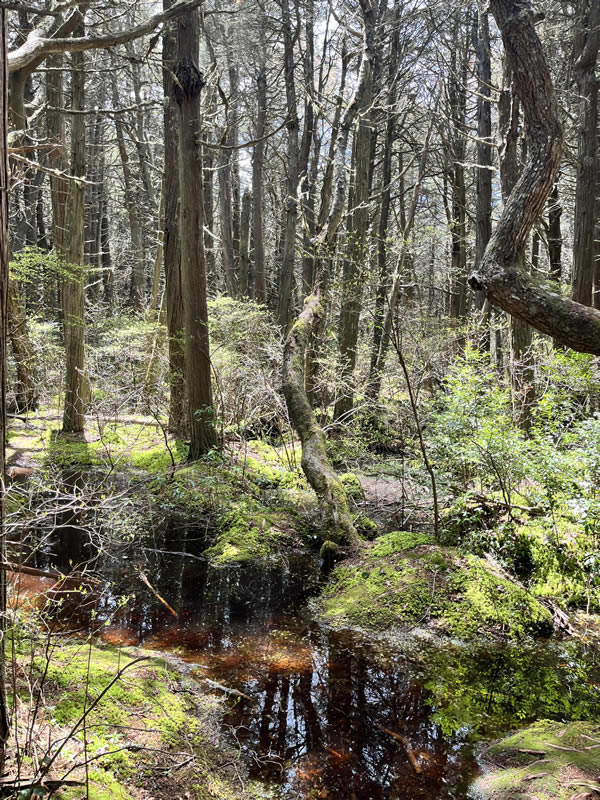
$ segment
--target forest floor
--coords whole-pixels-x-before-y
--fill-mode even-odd
[[[16,700],[21,710],[20,746],[30,753],[32,730],[39,741],[59,738],[75,726],[73,741],[47,774],[89,781],[93,800],[145,800],[150,797],[251,798],[274,796],[264,784],[249,782],[239,750],[217,732],[222,700],[193,680],[184,664],[152,655],[136,669],[135,692],[111,691],[115,705],[103,708],[104,717],[81,724],[91,692],[81,690],[87,682],[98,695],[124,665],[122,658],[149,657],[148,651],[113,649],[97,643],[60,645],[46,662],[30,655],[26,635],[17,646],[19,675],[27,676]],[[100,470],[114,474],[129,472],[143,480],[144,496],[158,510],[170,509],[185,519],[208,513],[215,521],[215,538],[205,554],[216,567],[254,563],[272,564],[298,551],[315,552],[318,548],[318,507],[301,471],[299,445],[275,446],[259,440],[231,445],[227,457],[192,466],[184,462],[185,445],[165,438],[163,426],[155,420],[134,415],[108,420],[91,420],[85,437],[58,435],[59,416],[49,412],[11,421],[6,453],[16,491],[9,505],[17,519],[48,486],[66,473]],[[550,636],[554,630],[553,605],[515,580],[494,559],[466,553],[455,546],[435,542],[426,520],[430,504],[426,489],[410,478],[399,477],[397,466],[387,475],[380,460],[342,476],[356,519],[365,536],[363,543],[331,571],[320,594],[310,602],[314,618],[334,629],[357,629],[374,638],[391,629],[454,640],[520,641],[531,636]],[[566,727],[570,751],[587,753],[584,766],[556,757],[532,772],[531,755],[525,764],[490,749],[487,776],[476,785],[477,796],[505,800],[515,786],[534,787],[538,799],[595,796],[596,743],[582,744],[581,736],[595,737],[598,730]],[[31,722],[31,675],[44,675],[43,703]],[[86,767],[74,767],[90,745],[102,758]],[[598,618],[579,616],[578,633],[588,638]],[[73,800],[80,796],[80,785],[66,789],[64,796]],[[43,763],[44,753],[33,750],[29,764]],[[93,740],[82,729],[94,723]],[[512,740],[507,740],[508,753],[514,751]]]

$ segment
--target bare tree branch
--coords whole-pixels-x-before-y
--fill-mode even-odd
[[[39,29],[32,31],[23,45],[8,54],[8,62],[9,72],[14,72],[26,67],[33,61],[52,53],[71,52],[79,52],[94,49],[110,48],[139,38],[151,32],[162,23],[185,12],[191,11],[203,4],[204,0],[181,0],[166,11],[155,14],[139,25],[117,32],[94,37],[64,38],[46,38],[40,34]]]

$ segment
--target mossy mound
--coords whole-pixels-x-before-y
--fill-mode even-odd
[[[514,800],[534,797],[539,800],[586,800],[600,796],[600,725],[587,722],[577,722],[565,723],[543,720],[498,742],[484,751],[484,763],[488,760],[485,773],[475,782],[471,795],[479,800]]]
[[[293,527],[288,516],[271,511],[266,508],[251,508],[246,502],[235,503],[231,511],[223,517],[215,544],[204,553],[214,565],[221,566],[228,564],[277,560],[283,553],[301,545],[300,536]]]
[[[176,661],[142,651],[74,643],[63,644],[52,652],[49,663],[39,654],[33,658],[34,675],[44,683],[43,702],[35,719],[35,731],[44,732],[40,740],[66,741],[51,770],[51,775],[85,782],[84,761],[89,763],[89,797],[98,800],[140,800],[159,790],[159,796],[184,796],[198,800],[220,797],[224,800],[251,800],[265,794],[249,781],[241,789],[238,757],[223,740],[219,731],[221,699],[204,691],[199,684],[191,679]],[[63,789],[57,796],[77,800],[86,794],[84,784]],[[24,682],[18,689],[25,715],[31,684]],[[19,649],[24,672],[31,668],[28,654],[21,651],[27,642],[20,642]],[[19,726],[25,733],[32,720],[20,716]],[[87,704],[88,709],[85,736],[81,721]]]
[[[406,628],[427,625],[438,633],[468,639],[481,634],[495,638],[503,636],[521,638],[528,634],[536,635],[549,634],[552,630],[552,617],[549,611],[526,590],[510,581],[486,560],[473,556],[463,556],[456,548],[438,546],[427,535],[396,531],[380,537],[372,543],[364,543],[358,557],[337,567],[332,574],[331,581],[320,599],[319,614],[325,622],[336,627],[360,627],[371,630],[380,630],[392,627]]]

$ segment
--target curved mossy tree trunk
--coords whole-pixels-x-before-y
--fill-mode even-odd
[[[323,516],[324,543],[321,554],[332,554],[340,544],[355,545],[359,539],[348,506],[345,489],[332,468],[326,449],[325,435],[316,421],[305,390],[304,361],[312,330],[322,313],[318,288],[307,300],[304,309],[292,327],[285,341],[283,357],[283,390],[292,423],[300,439],[302,447],[301,465],[309,483],[319,498]]]

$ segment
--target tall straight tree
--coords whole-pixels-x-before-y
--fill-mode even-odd
[[[334,417],[339,418],[351,410],[353,405],[353,394],[351,383],[356,363],[356,349],[358,341],[360,310],[362,306],[363,285],[365,280],[368,248],[370,178],[371,174],[371,143],[372,139],[371,112],[375,50],[376,9],[374,3],[362,1],[361,6],[364,29],[365,62],[366,68],[360,100],[358,129],[354,141],[353,161],[355,165],[351,215],[348,224],[343,272],[342,296],[339,331],[341,374],[348,384],[335,406]]]
[[[172,91],[174,71],[177,59],[177,44],[176,23],[165,25],[162,41],[162,51],[164,106],[163,119],[165,143],[164,168],[165,182],[165,207],[163,237],[163,252],[165,275],[166,317],[168,337],[169,381],[169,414],[168,425],[171,432],[180,436],[186,435],[187,417],[185,406],[185,371],[183,323],[183,301],[181,281],[181,253],[178,226],[179,182],[178,149],[178,127],[179,115]],[[173,0],[162,0],[165,12],[172,5]]]
[[[195,460],[216,446],[216,437],[212,396],[208,322],[206,272],[203,224],[204,220],[202,166],[200,136],[201,90],[204,82],[197,65],[199,49],[199,20],[197,11],[191,11],[178,18],[178,58],[173,84],[175,98],[179,108],[178,149],[180,199],[180,225],[181,269],[184,304],[185,364],[189,406],[188,413],[190,432],[190,460]]]
[[[287,173],[283,251],[281,265],[278,316],[282,330],[287,331],[292,320],[295,279],[294,273],[296,246],[296,232],[298,212],[297,198],[299,177],[299,150],[297,101],[294,71],[295,64],[294,45],[296,34],[292,27],[289,0],[281,0],[284,46],[284,68],[288,118],[287,125]]]
[[[9,242],[9,173],[7,136],[8,132],[8,85],[6,11],[0,7],[0,557],[4,565],[7,561],[6,552],[6,539],[4,533],[4,485],[5,463],[6,408],[5,396],[7,355],[7,309]],[[10,732],[6,695],[6,671],[5,650],[7,571],[3,569],[0,572],[0,773],[4,773],[6,743]]]
[[[476,219],[475,265],[481,262],[492,233],[492,178],[493,156],[491,103],[491,85],[492,79],[489,22],[487,8],[480,7],[478,11],[477,38],[476,48],[478,85],[477,104],[477,144]],[[483,293],[477,293],[475,299],[476,306],[481,309],[485,299]],[[484,339],[489,348],[489,334]]]
[[[600,2],[596,0],[578,0],[574,48],[574,72],[580,109],[578,132],[577,178],[576,183],[573,252],[573,299],[588,306],[592,305],[595,270],[594,257],[594,237],[598,164],[598,81],[596,77],[596,65],[600,44]]]
[[[84,109],[85,89],[85,55],[83,51],[72,53],[71,102],[72,115],[71,132],[71,170],[72,178],[69,195],[66,220],[68,231],[65,268],[62,289],[62,304],[66,362],[66,382],[63,421],[63,432],[80,432],[84,431],[87,384],[85,375],[84,320],[84,250],[85,170],[85,115],[81,113]],[[78,34],[83,35],[84,31],[82,22]]]

